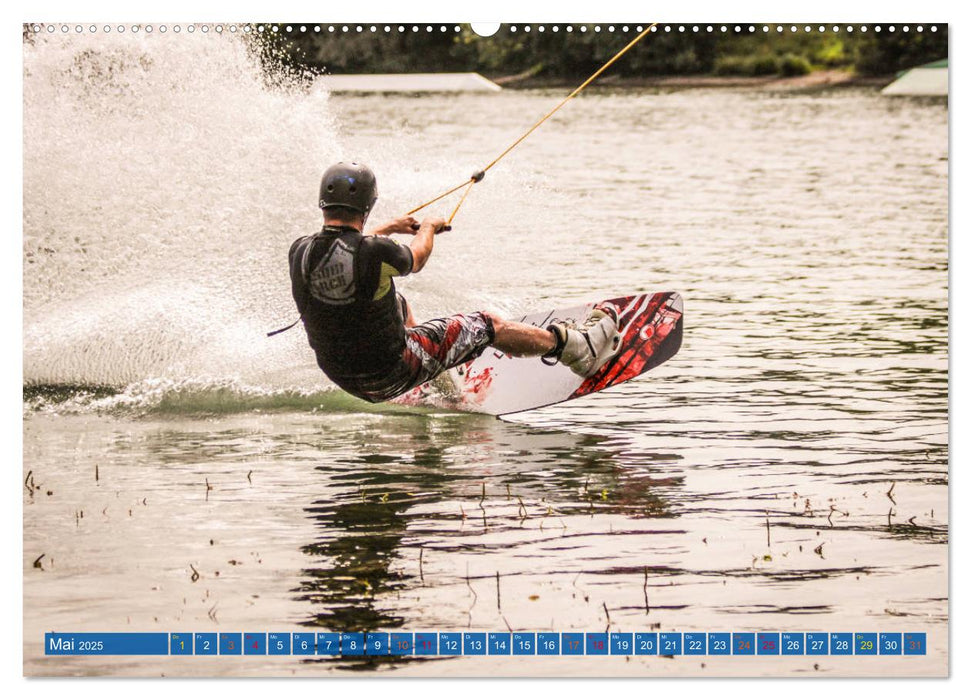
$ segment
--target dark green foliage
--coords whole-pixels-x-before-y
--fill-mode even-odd
[[[777,58],[771,55],[767,55],[755,56],[749,59],[751,75],[771,75],[779,72],[779,62]]]
[[[333,31],[314,32],[311,24],[301,33],[297,24],[289,34],[281,24],[277,33],[265,32],[265,43],[273,48],[266,54],[300,68],[337,73],[374,72],[445,72],[476,71],[492,77],[526,74],[549,80],[578,80],[590,75],[636,35],[633,24],[628,32],[608,32],[605,24],[598,33],[593,25],[567,31],[567,25],[545,25],[542,33],[534,25],[528,33],[521,24],[515,32],[506,24],[493,37],[480,38],[463,25],[461,33],[449,24],[443,33],[438,24],[428,33],[424,25],[398,33],[396,24],[388,34],[381,24],[374,33],[367,24],[361,33],[351,23],[345,33],[340,25]],[[764,32],[759,24],[749,33],[747,23],[723,33],[717,24],[710,33],[704,24],[696,34],[688,24],[682,33],[674,24],[669,32],[660,27],[609,69],[608,75],[632,78],[645,78],[668,75],[708,74],[754,76],[767,75],[801,75],[817,68],[844,68],[867,74],[887,74],[947,56],[947,25],[940,25],[937,32],[916,32],[912,24],[910,31],[876,32],[818,31],[815,24],[809,33],[801,24],[794,33],[789,26]]]
[[[779,63],[780,73],[785,76],[795,76],[808,74],[812,69],[808,60],[801,56],[793,54],[786,54],[781,59]]]
[[[780,72],[780,61],[774,55],[768,54],[748,56],[725,55],[716,59],[713,72],[717,75],[728,76],[758,76],[775,75]]]
[[[948,33],[946,25],[942,25],[937,32],[905,33],[899,31],[893,32],[869,33],[857,46],[856,68],[861,74],[884,74],[897,72],[936,60],[948,57]]]

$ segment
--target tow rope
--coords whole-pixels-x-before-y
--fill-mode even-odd
[[[272,337],[282,333],[291,329],[297,325],[302,319],[302,316],[295,321],[289,325],[279,329],[269,332],[267,332],[266,337]]]
[[[568,102],[579,94],[613,64],[658,26],[656,22],[650,25],[581,84],[495,158],[483,168],[477,171],[467,180],[451,188],[434,198],[407,212],[408,217],[465,187],[461,198],[449,217],[446,224],[450,225],[475,184],[482,181],[486,173]]]

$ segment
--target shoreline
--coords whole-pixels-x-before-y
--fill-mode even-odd
[[[590,87],[631,89],[646,88],[692,89],[699,88],[744,88],[760,90],[815,90],[856,87],[881,88],[893,81],[894,75],[861,76],[847,70],[821,70],[798,76],[781,76],[777,75],[759,76],[678,75],[668,76],[632,77],[608,76]],[[575,81],[566,79],[545,79],[526,74],[508,76],[485,76],[505,89],[519,90],[575,87]]]

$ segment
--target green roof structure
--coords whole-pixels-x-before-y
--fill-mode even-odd
[[[902,72],[895,81],[888,85],[881,91],[883,95],[900,96],[947,96],[949,76],[948,69],[948,59],[945,58]]]

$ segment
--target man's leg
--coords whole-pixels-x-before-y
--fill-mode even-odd
[[[577,374],[584,377],[589,376],[599,370],[618,349],[621,340],[617,327],[617,316],[615,308],[595,308],[584,324],[578,326],[557,322],[544,329],[530,325],[506,320],[492,313],[486,314],[493,324],[495,335],[492,345],[497,349],[511,356],[529,356],[542,355],[545,363],[549,357],[553,363],[560,361]]]
[[[404,324],[405,328],[410,328],[416,325],[416,322],[410,305],[402,294],[398,292],[397,297]]]
[[[442,372],[479,356],[486,347],[491,346],[510,356],[545,356],[554,362],[561,361],[578,375],[587,376],[598,369],[616,350],[620,338],[616,334],[616,317],[603,311],[596,310],[580,328],[562,323],[553,324],[547,329],[504,319],[494,313],[482,312],[455,315],[445,318],[433,319],[422,324],[408,328],[403,360],[412,370],[411,387],[426,382]]]
[[[528,324],[503,319],[496,314],[487,312],[486,314],[492,322],[495,333],[495,339],[492,345],[503,353],[514,356],[530,356],[541,355],[551,352],[556,346],[556,338],[551,331]]]

